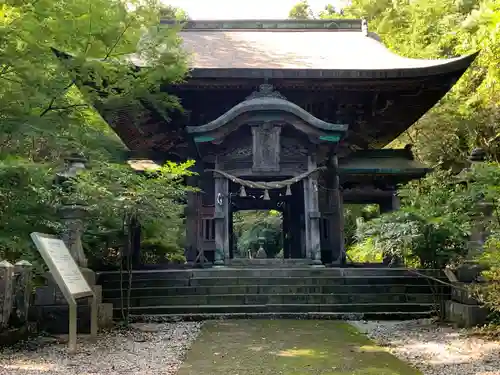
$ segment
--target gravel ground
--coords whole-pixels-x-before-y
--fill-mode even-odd
[[[438,326],[427,320],[416,320],[418,321],[394,322],[350,322],[356,327],[366,334],[380,345],[385,347],[396,356],[410,363],[421,371],[425,375],[500,375],[500,341],[489,341],[481,338],[468,335],[467,331],[453,328],[448,326]]]
[[[85,336],[79,338],[77,355],[68,356],[66,344],[54,343],[54,339],[43,339],[33,343],[28,343],[27,349],[17,351],[13,350],[3,351],[0,355],[0,375],[32,375],[36,374],[51,375],[120,375],[124,374],[157,375],[170,375],[176,373],[181,363],[185,353],[199,333],[202,324],[179,322],[181,323],[143,324],[133,324],[131,330],[123,331],[115,331],[100,335],[99,340],[94,344]]]

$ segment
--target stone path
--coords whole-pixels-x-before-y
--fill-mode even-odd
[[[0,351],[0,375],[153,375],[175,375],[186,351],[199,333],[200,323],[178,323],[150,324],[138,324],[126,331],[118,330],[100,333],[98,341],[94,343],[89,340],[88,336],[80,335],[78,345],[78,353],[74,355],[68,355],[66,343],[61,343],[54,338],[40,338],[26,345]],[[59,337],[63,342],[65,337]]]
[[[462,375],[500,375],[500,340],[494,340],[472,335],[470,330],[458,329],[448,325],[438,325],[430,320],[429,319],[409,321],[350,322],[356,327],[396,356],[414,365],[425,375],[441,375],[445,374]]]
[[[375,344],[350,324],[336,321],[292,320],[242,320],[234,321],[208,322],[203,325],[201,334],[189,351],[185,362],[181,366],[178,375],[307,375],[311,374],[332,375],[419,375],[420,373]]]

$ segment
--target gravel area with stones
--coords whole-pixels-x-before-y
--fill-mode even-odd
[[[500,375],[500,341],[491,341],[475,336],[471,336],[467,331],[453,328],[449,326],[439,326],[429,320],[415,320],[417,321],[383,322],[350,322],[356,327],[365,333],[379,345],[385,347],[393,354],[417,368],[425,375]]]
[[[37,341],[26,343],[23,348],[4,350],[0,353],[0,375],[32,375],[36,374],[53,375],[120,375],[124,374],[157,375],[170,375],[176,373],[187,351],[199,333],[202,323],[176,322],[178,323],[137,323],[127,330],[117,330],[106,333],[100,334],[97,343],[92,343],[87,336],[79,337],[78,348],[78,353],[70,356],[67,351],[67,345],[52,338],[37,339]]]

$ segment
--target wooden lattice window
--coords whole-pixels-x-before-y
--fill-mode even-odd
[[[206,241],[214,241],[215,239],[215,220],[213,219],[203,219],[203,239]]]

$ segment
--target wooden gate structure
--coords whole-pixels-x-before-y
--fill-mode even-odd
[[[385,147],[407,129],[445,95],[470,65],[476,55],[443,60],[427,60],[404,58],[389,51],[375,34],[369,32],[365,20],[299,20],[188,21],[180,33],[184,47],[191,55],[190,78],[184,83],[164,87],[165,91],[180,98],[185,112],[173,113],[169,122],[145,102],[140,114],[127,114],[127,107],[115,109],[95,106],[129,148],[134,160],[147,159],[159,163],[169,160],[195,159],[197,176],[190,177],[188,184],[201,188],[201,192],[189,194],[186,213],[187,235],[186,258],[191,262],[207,261],[222,265],[229,263],[233,256],[232,216],[237,210],[260,209],[275,209],[283,212],[284,258],[306,258],[313,264],[341,264],[345,258],[343,231],[343,203],[378,203],[384,212],[397,208],[396,185],[425,175],[430,170],[414,159],[411,148],[389,149]],[[177,21],[164,20],[162,26],[171,28]],[[136,68],[141,69],[148,65],[135,59]],[[89,85],[88,78],[81,78],[79,85]]]

